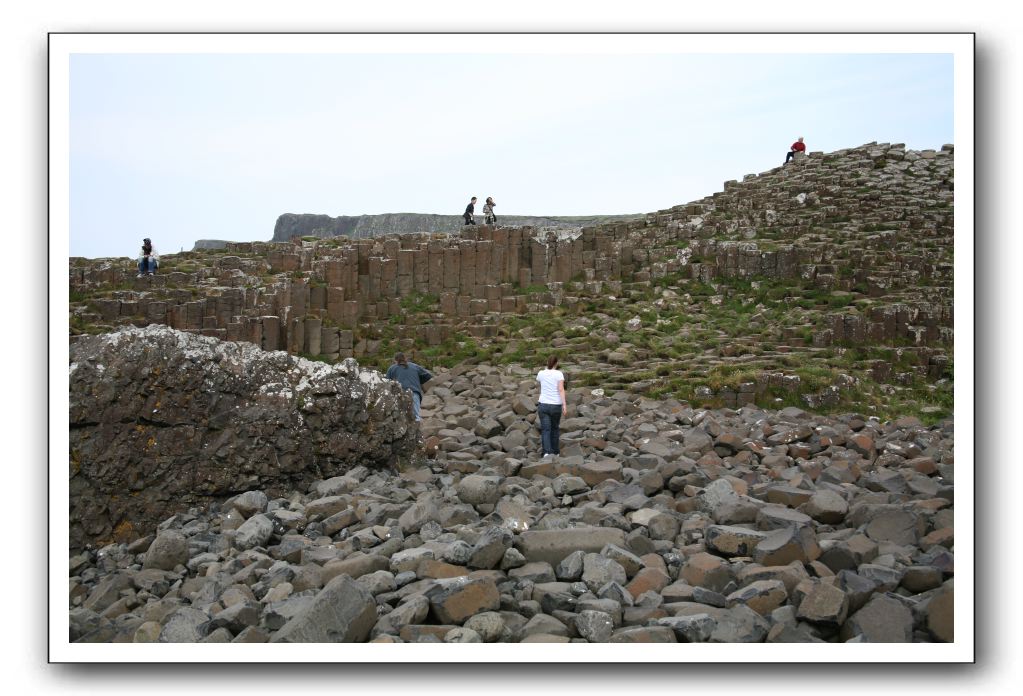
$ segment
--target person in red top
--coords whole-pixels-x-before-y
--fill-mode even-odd
[[[796,152],[805,152],[806,148],[805,144],[803,142],[803,138],[804,137],[800,136],[797,141],[791,145],[790,150],[787,154],[785,162],[786,163],[795,156]]]

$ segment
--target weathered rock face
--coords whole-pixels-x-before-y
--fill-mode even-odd
[[[305,360],[280,352],[265,352],[249,343],[229,343],[152,324],[144,329],[132,328],[75,342],[70,353],[70,447],[71,547],[113,538],[129,539],[152,531],[158,522],[192,505],[254,489],[282,492],[305,487],[309,482],[342,474],[360,463],[372,467],[390,466],[413,455],[418,431],[411,420],[409,399],[396,384],[350,360],[334,366]]]

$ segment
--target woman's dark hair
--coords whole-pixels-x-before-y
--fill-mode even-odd
[[[558,356],[550,356],[547,362],[547,369],[554,369],[558,364]]]

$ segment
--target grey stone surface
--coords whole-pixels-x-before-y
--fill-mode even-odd
[[[183,565],[188,562],[189,556],[188,544],[186,538],[179,532],[172,530],[168,530],[158,534],[146,552],[143,569],[172,570],[179,565]]]
[[[364,463],[382,467],[412,455],[417,440],[398,385],[350,364],[330,366],[275,352],[267,352],[248,342],[226,342],[156,324],[78,339],[70,345],[70,446],[78,460],[70,475],[70,539],[73,550],[110,535],[118,524],[129,520],[137,532],[145,534],[170,515],[243,489],[284,492],[287,487],[305,488],[308,483]],[[315,415],[294,406],[306,401],[317,404]],[[322,468],[306,470],[305,463],[315,458]],[[370,400],[377,405],[371,412],[365,409]],[[138,415],[144,411],[146,422],[140,425]]]
[[[271,642],[360,642],[366,639],[377,620],[376,606],[372,596],[364,587],[348,576],[342,575],[331,580],[315,597],[311,603],[283,626],[271,637]]]
[[[858,637],[865,642],[876,643],[903,643],[912,642],[913,628],[913,619],[911,611],[899,601],[883,595],[876,595],[861,609],[849,617],[842,627],[840,635],[846,641]]]
[[[584,610],[579,613],[575,620],[575,626],[580,636],[593,643],[609,642],[614,629],[614,623],[611,616],[604,612],[589,610]]]

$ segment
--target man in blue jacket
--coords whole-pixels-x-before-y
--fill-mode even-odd
[[[422,384],[430,380],[433,376],[429,371],[413,362],[408,361],[403,352],[398,352],[394,358],[394,364],[389,367],[386,373],[386,378],[396,381],[405,389],[412,391],[413,409],[414,417],[417,422],[421,422],[420,409],[422,397]]]

